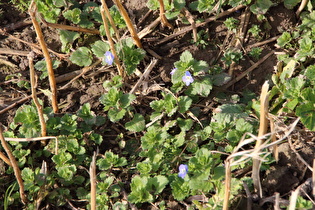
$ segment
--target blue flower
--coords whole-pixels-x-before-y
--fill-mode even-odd
[[[107,64],[112,65],[112,64],[114,60],[114,55],[109,51],[105,51],[107,52],[103,55],[105,56],[104,60]]]
[[[176,68],[172,69],[173,70],[169,73],[172,75],[176,72],[177,68]]]
[[[178,176],[184,179],[185,175],[186,176],[188,172],[188,166],[185,164],[181,164],[179,167],[179,171]]]
[[[182,77],[182,81],[186,83],[186,86],[189,86],[194,80],[189,71],[186,71],[184,76]]]

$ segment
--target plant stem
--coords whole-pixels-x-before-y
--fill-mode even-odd
[[[130,30],[131,35],[134,40],[135,44],[140,48],[143,48],[137,33],[131,21],[127,12],[123,6],[122,5],[120,1],[121,0],[114,0],[114,2],[118,8],[127,25],[129,32]]]
[[[95,161],[96,157],[96,152],[94,152],[90,166],[89,172],[90,176],[90,180],[91,186],[90,195],[91,201],[90,199],[91,210],[96,210],[96,165]]]
[[[114,55],[114,60],[116,65],[118,69],[119,75],[123,77],[124,79],[124,72],[120,64],[117,53],[116,52],[114,43],[110,34],[109,27],[106,16],[105,17],[105,12],[104,7],[108,7],[103,5],[104,4],[106,4],[104,0],[102,0],[102,2],[101,13],[104,25],[105,32],[113,55]]]
[[[23,204],[25,204],[29,201],[28,200],[24,192],[24,186],[21,175],[21,172],[15,159],[15,158],[12,153],[9,146],[5,140],[2,132],[2,128],[0,126],[0,138],[2,147],[3,147],[7,154],[10,160],[11,165],[13,169],[15,176],[19,185],[19,187],[20,197]]]
[[[46,63],[48,74],[49,79],[50,87],[52,93],[51,97],[52,105],[54,113],[58,113],[57,92],[56,84],[53,67],[50,55],[49,54],[46,43],[45,43],[43,35],[39,24],[37,20],[36,21],[36,16],[35,14],[37,9],[34,0],[32,0],[31,5],[30,3],[29,13],[31,17],[37,36],[39,42],[42,49],[43,53]]]
[[[260,97],[260,124],[259,128],[258,137],[260,137],[266,134],[267,133],[268,121],[267,117],[268,113],[268,93],[269,85],[267,80],[262,87],[262,89]],[[254,187],[260,198],[262,197],[262,190],[260,180],[260,176],[259,171],[261,163],[260,159],[254,158],[253,159],[253,168],[252,175]],[[262,138],[258,138],[256,142],[255,149],[259,149],[263,142]]]
[[[170,24],[165,16],[165,11],[164,4],[163,0],[159,0],[160,8],[160,15],[161,21],[163,26],[167,26],[168,28],[173,29],[173,26]]]
[[[28,57],[29,61],[30,75],[31,84],[32,96],[34,102],[36,106],[39,117],[39,119],[41,126],[41,134],[43,137],[46,136],[46,125],[43,113],[43,109],[38,100],[36,90],[36,83],[34,66],[33,62],[34,58],[34,53],[35,52],[31,51]],[[45,144],[46,142],[41,140],[42,144]]]

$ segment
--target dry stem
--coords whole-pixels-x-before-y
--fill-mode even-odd
[[[106,16],[105,17],[105,12],[104,8],[108,6],[104,6],[104,4],[106,4],[104,0],[102,0],[101,14],[102,16],[103,21],[106,34],[108,41],[110,45],[110,50],[111,48],[112,53],[114,56],[114,61],[118,69],[119,73],[119,75],[123,77],[124,79],[124,72],[121,66],[119,61],[118,56],[115,49],[114,43],[110,34],[109,27]]]
[[[127,25],[128,29],[130,32],[133,39],[135,43],[139,48],[143,48],[141,42],[133,25],[126,10],[125,9],[122,5],[120,1],[121,0],[114,0],[114,2],[118,8]]]
[[[173,27],[168,21],[165,15],[165,11],[164,4],[163,0],[159,0],[160,8],[160,15],[161,21],[163,26],[167,26],[168,28],[173,29]]]
[[[90,199],[91,210],[96,210],[96,165],[95,161],[96,157],[96,152],[94,152],[90,166],[89,172],[90,176],[90,180],[91,186],[90,195],[91,201]]]
[[[2,146],[6,152],[10,160],[11,165],[14,171],[15,176],[19,185],[19,189],[21,201],[25,204],[29,201],[28,200],[24,192],[24,186],[21,175],[21,172],[15,159],[15,158],[12,153],[9,147],[9,146],[5,140],[3,135],[2,133],[2,129],[0,126],[0,138]]]
[[[258,135],[258,137],[264,136],[267,132],[268,125],[268,121],[267,117],[268,113],[268,93],[269,85],[267,81],[266,81],[262,87],[262,89],[260,99],[260,125]],[[261,162],[258,158],[253,158],[253,169],[252,174],[253,182],[255,190],[261,198],[262,196],[262,191],[261,187],[259,171]],[[263,139],[259,138],[256,140],[255,150],[258,150],[263,143]]]
[[[39,42],[42,49],[43,54],[45,58],[48,74],[51,92],[52,93],[51,97],[52,105],[54,113],[58,113],[57,92],[56,84],[53,67],[50,55],[49,54],[46,43],[45,43],[44,39],[39,23],[37,22],[35,12],[36,14],[36,5],[34,1],[35,0],[32,0],[31,5],[30,3],[29,13],[31,17],[38,39]]]
[[[32,96],[34,102],[36,106],[39,117],[39,119],[41,126],[41,134],[42,136],[46,136],[46,125],[43,113],[43,109],[38,100],[36,92],[36,83],[34,66],[33,62],[34,58],[34,54],[35,53],[31,52],[28,57],[29,61],[30,77],[31,84]],[[45,143],[45,141],[42,141],[42,143]]]

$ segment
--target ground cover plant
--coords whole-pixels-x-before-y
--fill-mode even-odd
[[[0,204],[3,209],[213,209],[314,209],[315,96],[314,31],[315,14],[313,1],[288,0],[282,1],[245,0],[213,1],[209,0],[191,1],[177,0],[115,1],[36,0],[32,1],[12,0],[8,3],[1,3],[0,19],[5,23],[1,25],[0,70],[0,114],[1,118],[0,139]],[[16,16],[8,15],[11,10]]]

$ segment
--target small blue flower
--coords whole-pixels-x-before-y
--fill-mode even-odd
[[[169,73],[172,75],[176,72],[177,68],[176,68],[172,69],[173,70]]]
[[[182,81],[186,83],[186,86],[189,86],[194,80],[189,71],[186,71],[184,76],[182,77]]]
[[[105,51],[107,52],[103,55],[105,56],[104,60],[107,64],[112,65],[112,64],[114,60],[114,55],[109,51]]]
[[[186,176],[188,172],[188,165],[184,164],[181,164],[179,167],[179,171],[178,176],[184,179],[185,175]]]

